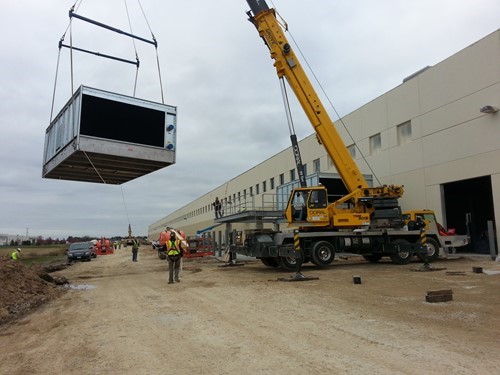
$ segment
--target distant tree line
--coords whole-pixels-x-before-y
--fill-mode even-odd
[[[101,236],[92,237],[88,236],[81,236],[83,237],[75,236],[69,236],[65,239],[60,239],[58,238],[54,239],[50,237],[46,238],[39,236],[35,239],[28,240],[12,239],[9,244],[11,246],[37,246],[50,245],[71,243],[78,242],[87,242],[92,240],[101,238]],[[128,237],[115,236],[110,238],[106,237],[108,239],[114,242],[117,241],[122,241]],[[145,235],[144,237],[138,237],[146,240],[147,238]]]

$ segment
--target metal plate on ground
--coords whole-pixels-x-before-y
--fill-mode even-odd
[[[303,275],[301,272],[296,272],[296,273],[288,278],[278,278],[277,281],[291,282],[300,281],[304,281],[319,280],[319,277],[311,277]]]

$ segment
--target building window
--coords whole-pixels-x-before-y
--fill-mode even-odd
[[[291,169],[289,173],[290,173],[290,179],[291,183],[293,181],[295,181],[295,169]]]
[[[334,165],[332,160],[330,156],[328,156],[327,159],[328,169],[331,169]]]
[[[246,194],[247,190],[245,188],[243,191],[243,196],[245,200],[246,198]]]
[[[275,182],[274,178],[271,178],[270,181],[270,188],[272,191],[275,187]]]
[[[266,181],[263,181],[262,184],[262,188],[264,194],[267,190],[267,185]]]
[[[304,163],[303,166],[303,170],[305,178],[308,174],[307,169],[307,164]]]
[[[375,135],[370,137],[369,139],[370,149],[370,154],[372,155],[376,154],[381,151],[381,134],[379,133]]]
[[[349,152],[349,153],[354,160],[356,157],[356,148],[354,144],[347,147],[347,148]]]
[[[280,185],[283,185],[285,181],[284,175],[283,173],[279,175],[279,181]]]
[[[256,195],[260,194],[259,193],[259,184],[257,184],[255,185]]]
[[[241,194],[242,193],[238,192],[238,202],[242,201],[241,200]]]
[[[397,126],[397,128],[398,144],[400,145],[411,141],[412,131],[411,125],[411,121],[408,121],[404,123]]]
[[[313,172],[320,172],[320,160],[319,158],[314,160],[313,161]]]
[[[249,188],[250,196],[253,196],[253,187],[251,187]]]

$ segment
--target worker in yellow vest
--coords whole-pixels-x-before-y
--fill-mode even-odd
[[[183,252],[181,244],[181,240],[177,239],[176,233],[172,230],[170,233],[170,238],[167,243],[167,257],[169,265],[169,277],[168,284],[171,284],[175,282],[180,282],[179,275],[180,266],[181,260],[182,255],[183,257]]]
[[[19,260],[18,259],[18,253],[22,252],[21,251],[20,247],[19,249],[18,247],[17,250],[11,253],[11,259],[15,261]]]
[[[133,262],[137,262],[137,256],[139,248],[139,242],[137,238],[138,237],[134,237],[133,239],[132,250],[132,260]]]

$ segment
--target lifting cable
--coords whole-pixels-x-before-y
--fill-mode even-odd
[[[124,205],[125,213],[127,218],[127,222],[130,228],[130,221],[127,207],[126,203],[123,188],[121,184],[120,186],[123,204]],[[104,184],[106,184],[106,182],[101,175],[85,151],[83,151],[84,154],[89,162],[96,172],[103,183]]]
[[[122,198],[123,203],[127,220],[129,226],[130,228],[130,221],[127,207],[126,203],[123,188],[121,184],[120,186]],[[106,182],[101,175],[85,151],[83,151],[84,154],[89,162],[96,172],[103,183],[104,184],[106,184]]]
[[[69,45],[70,53],[70,60],[71,88],[70,97],[73,95],[74,91],[74,79],[73,60],[73,43],[72,22],[72,18],[70,17],[69,29],[70,33],[70,47]],[[60,47],[61,49],[61,44]]]
[[[50,122],[52,122],[59,68],[61,48],[64,47],[70,49],[71,90],[71,97],[74,92],[73,52],[73,50],[90,54],[130,64],[136,65],[136,73],[133,94],[135,98],[138,76],[138,71],[140,63],[135,42],[137,40],[153,45],[155,47],[157,67],[158,71],[162,104],[164,104],[164,98],[163,85],[161,75],[158,51],[158,43],[154,35],[141,3],[137,0],[142,13],[152,37],[151,40],[133,34],[130,17],[126,0],[124,1],[130,29],[130,33],[80,15],[76,13],[83,0],[76,0],[69,12],[70,19],[69,24],[59,42],[59,52],[57,62],[50,117]],[[108,30],[131,38],[133,42],[135,57],[135,61],[128,59],[104,54],[73,46],[72,29],[72,24],[73,18],[83,21]],[[69,29],[70,33],[70,41],[69,45],[63,43]]]
[[[151,34],[152,38],[155,43],[155,48],[157,65],[160,87],[162,102],[163,105],[164,103],[164,96],[162,80],[160,66],[158,51],[158,45],[155,37],[150,25],[143,8],[141,3],[140,0],[138,0],[138,3],[146,23],[148,27]]]
[[[139,59],[137,50],[135,42],[135,38],[131,38],[132,40],[133,45],[137,63],[135,79],[133,93],[133,97],[135,97],[136,93],[137,82],[139,69]],[[124,0],[124,3],[127,15],[128,23],[129,23],[130,33],[133,34],[133,31],[129,13],[127,4],[127,0]]]
[[[298,175],[299,179],[300,187],[307,187],[307,182],[301,157],[300,149],[298,143],[296,135],[289,103],[287,91],[286,90],[285,80],[282,76],[280,79],[279,77],[283,99],[289,130],[292,147],[292,152],[294,157]]]
[[[76,0],[69,12],[70,21],[59,41],[59,49],[58,53],[52,98],[49,123],[52,123],[54,112],[54,108],[60,61],[61,51],[62,47],[70,49],[71,92],[70,97],[74,94],[73,50],[90,54],[130,64],[136,65],[136,71],[133,92],[135,98],[138,79],[138,72],[140,64],[135,40],[137,40],[154,45],[156,53],[156,57],[159,79],[162,104],[164,104],[164,96],[158,51],[158,43],[154,35],[141,3],[140,0],[137,0],[146,23],[152,36],[151,40],[137,36],[133,32],[131,20],[127,4],[127,0],[124,1],[130,32],[130,33],[123,31],[105,24],[80,15],[76,13],[84,0]],[[131,38],[135,54],[135,61],[96,52],[73,46],[72,27],[73,18],[75,18],[94,25],[126,36]],[[89,155],[84,150],[84,155],[101,180],[104,185],[106,182],[90,159]],[[122,185],[120,185],[123,202],[128,223],[130,229],[130,221]],[[69,29],[70,35],[70,40],[69,45],[64,44],[64,40]]]
[[[127,219],[127,221],[130,229],[130,221],[127,207],[125,199],[122,185],[120,185],[122,197],[123,202]]]
[[[282,93],[285,110],[290,135],[294,135],[295,134],[295,130],[294,126],[290,109],[290,106],[286,89],[283,76],[279,78],[280,82],[280,85]]]
[[[91,19],[80,15],[76,13],[72,8],[69,12],[70,21],[75,18],[80,20],[94,25],[126,36],[131,38],[133,43],[135,55],[135,61],[126,59],[97,52],[75,47],[70,42],[70,46],[65,45],[61,43],[60,47],[70,48],[72,56],[72,51],[75,50],[118,61],[134,65],[136,66],[136,73],[133,92],[133,96],[135,97],[136,88],[137,84],[138,70],[140,65],[140,61],[138,55],[135,43],[136,39],[147,43],[155,45],[156,42],[134,35],[131,30],[131,33],[125,32],[119,29]],[[130,28],[131,29],[130,17],[128,12],[128,8],[125,1],[125,6]],[[73,69],[73,63],[71,58],[71,69]],[[72,89],[73,92],[73,86]]]
[[[55,97],[57,82],[58,74],[58,70],[60,59],[61,50],[59,49],[56,66],[56,70],[54,84],[52,96],[51,108],[50,113],[49,124],[52,123],[54,106],[55,101]]]
[[[71,26],[71,19],[59,42],[59,48],[57,61],[56,66],[55,80],[54,83],[52,99],[50,115],[49,124],[52,122],[56,91],[58,76],[59,65],[60,63],[61,47],[63,46],[63,42],[67,33]],[[84,0],[79,0],[80,2],[77,6],[78,0],[76,0],[71,9],[75,9],[78,10]],[[71,70],[71,90],[70,96],[74,95],[73,94],[73,74]],[[71,61],[71,69],[73,65]],[[72,55],[70,58],[72,59]]]
[[[106,184],[106,182],[101,175],[87,154],[84,150],[82,150],[87,159],[96,172],[99,177],[103,183],[104,184]]]
[[[334,112],[356,148],[359,152],[362,158],[371,172],[373,176],[380,186],[380,182],[375,173],[368,162],[365,156],[355,141],[351,133],[340,116],[325,90],[324,89],[305,56],[302,52],[298,44],[294,38],[287,25],[276,9],[272,0],[271,1],[273,7],[276,11],[276,13],[283,21],[283,26],[285,30],[289,33],[290,37],[297,49],[299,53],[315,80]]]

